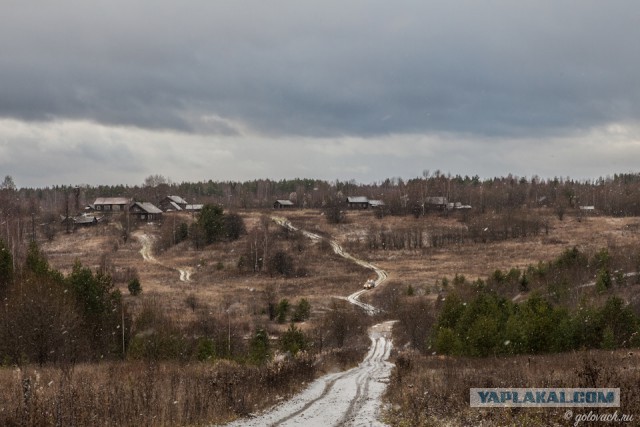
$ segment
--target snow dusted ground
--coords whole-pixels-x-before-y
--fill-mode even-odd
[[[381,398],[394,365],[387,361],[391,350],[390,332],[393,321],[374,325],[369,332],[371,346],[364,360],[356,367],[343,372],[325,375],[311,383],[308,388],[288,401],[280,404],[265,413],[252,418],[245,418],[227,425],[228,427],[299,426],[311,427],[340,426],[386,426],[379,420],[381,407]]]
[[[392,346],[391,337],[391,329],[393,320],[372,326],[369,331],[371,346],[364,360],[356,367],[343,372],[325,375],[311,383],[305,390],[288,401],[280,404],[268,411],[255,417],[242,419],[227,425],[228,427],[261,426],[299,426],[310,427],[341,426],[386,426],[379,420],[382,405],[381,398],[394,365],[388,361]],[[329,240],[335,253],[353,262],[375,271],[377,275],[376,287],[387,279],[386,272],[365,261],[356,258],[345,252],[337,242]],[[346,297],[349,302],[360,307],[369,315],[375,314],[379,309],[359,301],[358,297],[368,290],[360,290]],[[281,217],[273,217],[276,223],[292,230],[298,230],[289,221]],[[304,235],[313,240],[322,240],[321,236],[307,231],[301,230]]]

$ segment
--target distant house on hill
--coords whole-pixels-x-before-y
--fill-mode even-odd
[[[95,211],[104,212],[121,212],[126,210],[132,203],[132,199],[123,197],[102,197],[96,199],[92,206]]]
[[[579,206],[579,210],[581,214],[593,215],[595,212],[595,206],[591,205],[582,205],[584,206]]]
[[[431,209],[446,210],[448,207],[448,201],[446,197],[438,196],[434,197],[427,197],[425,201],[425,206],[427,209]]]
[[[162,218],[162,212],[159,208],[152,204],[147,202],[136,202],[131,205],[130,212],[131,215],[141,220],[151,221],[158,220]]]
[[[96,225],[102,221],[105,217],[98,217],[91,215],[84,214],[74,217],[62,217],[61,223],[64,225],[69,225],[74,227],[79,226],[91,226]]]
[[[188,204],[186,200],[179,196],[174,195],[170,195],[161,200],[159,204],[160,209],[166,212],[181,211],[185,210]]]
[[[204,204],[187,204],[184,210],[188,212],[198,212],[202,211],[203,205]]]
[[[370,208],[380,208],[384,206],[385,205],[383,201],[381,200],[368,200],[368,204]]]
[[[347,198],[346,202],[348,207],[354,209],[367,209],[369,206],[369,201],[367,197],[359,196],[355,197],[347,197]]]
[[[294,207],[294,203],[292,201],[288,200],[276,200],[273,205],[274,209],[281,209],[292,208]]]

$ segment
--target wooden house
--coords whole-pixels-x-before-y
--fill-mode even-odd
[[[367,209],[369,206],[369,201],[367,197],[364,197],[360,196],[358,197],[347,197],[347,198],[346,202],[348,207],[354,209]]]
[[[292,208],[294,207],[294,203],[292,201],[288,200],[276,200],[273,205],[274,209],[281,209]]]
[[[152,221],[161,219],[163,212],[159,208],[152,204],[147,202],[136,202],[131,205],[130,211],[130,215],[140,220],[148,221]]]
[[[122,212],[126,211],[131,204],[133,199],[122,197],[103,197],[101,198],[97,198],[93,204],[94,211],[109,213],[110,212]]]
[[[188,204],[186,200],[179,196],[174,195],[170,195],[161,200],[159,204],[160,209],[165,212],[170,212],[181,211],[185,210]]]

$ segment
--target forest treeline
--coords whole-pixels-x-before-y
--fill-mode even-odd
[[[137,200],[157,203],[168,195],[179,195],[191,203],[208,203],[220,205],[228,209],[271,208],[276,199],[291,200],[296,207],[321,208],[334,203],[340,203],[348,196],[361,196],[384,201],[387,210],[393,215],[423,214],[425,202],[429,197],[446,197],[449,202],[459,202],[481,212],[540,206],[551,206],[559,212],[580,206],[593,206],[603,214],[619,216],[640,214],[640,173],[617,174],[592,180],[579,181],[568,178],[551,178],[506,176],[487,179],[425,171],[421,177],[406,180],[395,178],[372,184],[363,184],[353,181],[301,179],[275,180],[264,179],[241,182],[221,181],[207,181],[174,183],[160,175],[148,176],[141,185],[97,185],[59,185],[42,188],[19,188],[9,175],[0,186],[0,198],[3,216],[12,212],[33,213],[76,211],[100,197],[131,197]]]

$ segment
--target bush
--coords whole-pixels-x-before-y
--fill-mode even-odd
[[[292,257],[284,251],[277,251],[269,260],[268,264],[269,270],[272,274],[275,272],[282,275],[286,277],[291,277],[294,272],[294,265]]]
[[[249,360],[253,363],[258,364],[262,364],[269,360],[270,356],[270,347],[268,335],[264,329],[258,329],[252,339],[251,338],[249,353]]]
[[[303,298],[296,306],[293,314],[292,319],[295,322],[301,322],[307,320],[310,316],[311,305],[307,300]]]
[[[290,305],[288,300],[286,299],[282,299],[278,304],[275,310],[275,316],[278,323],[285,323],[290,309]]]
[[[284,352],[288,352],[292,354],[292,355],[296,355],[299,351],[306,350],[308,345],[308,342],[303,332],[299,329],[292,323],[287,331],[281,336],[280,341],[280,349]]]
[[[138,278],[134,278],[128,282],[128,289],[131,295],[136,296],[137,296],[142,292],[142,288]]]

